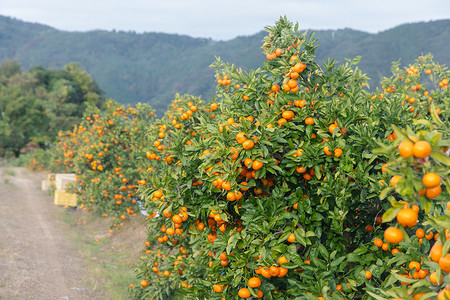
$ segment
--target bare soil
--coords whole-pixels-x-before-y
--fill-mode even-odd
[[[120,232],[114,237],[108,237],[108,226],[99,229],[97,224],[90,225],[95,231],[86,232],[87,226],[78,224],[69,225],[63,220],[64,208],[55,206],[49,193],[41,190],[41,181],[46,178],[46,174],[32,172],[22,168],[2,166],[0,170],[0,300],[13,299],[111,299],[107,292],[95,286],[103,279],[93,278],[88,266],[96,262],[97,257],[88,257],[86,253],[81,254],[79,245],[75,245],[76,240],[68,237],[75,232],[92,235],[91,239],[100,238],[109,241],[100,246],[107,247],[106,251],[114,251],[119,252],[130,251],[130,264],[135,261],[143,244],[145,236],[145,223],[137,224],[143,228],[139,231],[128,229],[133,233]],[[84,212],[76,211],[74,218]],[[129,245],[138,245],[133,247]]]

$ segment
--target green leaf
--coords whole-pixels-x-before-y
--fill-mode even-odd
[[[347,257],[344,256],[340,257],[334,260],[330,263],[330,267],[333,269],[334,269],[342,263],[346,258]]]
[[[433,205],[433,202],[424,197],[421,197],[419,200],[421,204],[424,209],[425,214],[428,214],[430,212]]]
[[[347,260],[350,262],[359,262],[361,258],[359,255],[355,255],[354,253],[350,253],[348,254],[347,255]]]
[[[388,196],[393,190],[394,192],[394,188],[392,187],[387,187],[385,188],[384,188],[381,192],[379,196],[380,200],[382,200]]]
[[[403,132],[400,128],[393,124],[391,125],[394,131],[398,137],[402,140],[408,140],[408,138]]]
[[[440,118],[436,112],[436,109],[434,103],[431,103],[430,108],[430,112],[434,122],[436,124],[440,127],[446,126],[445,125]]]
[[[431,218],[432,220],[440,226],[444,228],[450,228],[450,217],[445,215],[441,216]]]
[[[329,259],[329,254],[324,245],[320,244],[317,246],[319,247],[319,251],[323,258],[327,260]]]
[[[369,291],[367,291],[368,294],[378,300],[387,300],[387,298],[384,298],[380,296]]]
[[[294,263],[288,262],[289,263],[284,263],[282,266],[287,269],[295,269],[299,267],[299,265]]]
[[[312,231],[307,231],[305,235],[305,237],[313,237],[317,235]]]
[[[443,247],[442,252],[443,256],[444,256],[449,253],[450,247],[450,239],[447,239]]]
[[[397,215],[398,211],[400,211],[401,207],[391,207],[383,214],[382,219],[383,223],[389,222],[393,220]]]
[[[447,166],[450,166],[450,157],[446,156],[446,155],[439,151],[433,150],[430,154],[431,158],[435,159],[434,160]]]
[[[416,279],[409,278],[402,276],[397,273],[393,271],[391,271],[391,273],[398,281],[408,283],[412,283],[416,282]]]
[[[355,56],[351,62],[351,65],[356,65],[360,62],[361,58],[361,56],[356,56],[356,58]]]
[[[418,119],[420,120],[414,119],[413,122],[414,125],[418,125],[420,124],[424,125],[430,129],[432,128],[432,125],[430,121],[423,119]]]

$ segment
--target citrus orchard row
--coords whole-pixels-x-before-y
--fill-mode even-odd
[[[78,202],[81,208],[91,213],[96,212],[106,217],[111,216],[113,220],[111,228],[124,225],[123,221],[132,216],[136,216],[140,210],[139,203],[140,197],[136,194],[137,188],[140,184],[145,184],[140,175],[144,158],[145,136],[146,127],[152,119],[154,114],[151,108],[147,105],[140,104],[135,107],[131,106],[125,107],[109,101],[106,110],[102,112],[95,107],[91,106],[86,111],[82,122],[71,131],[59,134],[60,139],[54,160],[54,166],[68,172],[74,172],[76,176],[76,183],[72,185],[70,190],[78,194]]]

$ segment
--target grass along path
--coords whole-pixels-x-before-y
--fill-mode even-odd
[[[146,229],[145,216],[139,216],[127,221],[124,226],[112,234],[109,233],[109,226],[112,220],[93,215],[80,210],[76,211],[65,210],[61,217],[72,229],[66,233],[68,238],[75,246],[83,259],[90,278],[90,284],[95,291],[104,291],[108,294],[108,299],[130,299],[129,288],[129,284],[135,282],[135,278],[133,268],[140,256],[140,250],[143,249],[146,236],[145,227]]]

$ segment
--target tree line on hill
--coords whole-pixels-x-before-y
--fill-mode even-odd
[[[8,17],[0,16],[0,59],[16,59],[25,70],[41,64],[44,68],[61,68],[71,62],[78,62],[96,79],[106,95],[124,104],[142,102],[151,104],[158,115],[162,115],[176,92],[200,95],[207,99],[214,93],[215,87],[210,79],[214,76],[210,66],[218,55],[223,61],[232,61],[244,70],[257,68],[265,58],[261,51],[261,42],[265,32],[261,32],[248,36],[240,36],[232,40],[222,41],[171,34],[150,32],[138,34],[134,32],[114,31],[65,32],[44,25],[19,21]],[[334,57],[340,62],[345,62],[345,58],[361,57],[359,68],[377,83],[380,78],[389,74],[391,62],[401,60],[401,65],[406,65],[422,54],[432,53],[436,62],[448,65],[450,60],[449,44],[450,38],[450,19],[402,25],[376,34],[347,29],[335,30],[318,30],[314,32],[320,46],[316,52],[316,62],[324,63],[327,57]]]
[[[68,64],[62,69],[47,69],[39,65],[32,68],[27,72],[22,71],[18,61],[4,61],[0,66],[0,156],[18,156],[23,148],[31,143],[34,147],[45,148],[50,146],[55,140],[59,131],[70,129],[79,122],[88,104],[93,104],[101,108],[105,98],[98,85],[86,71],[81,69],[79,65],[74,63]]]

